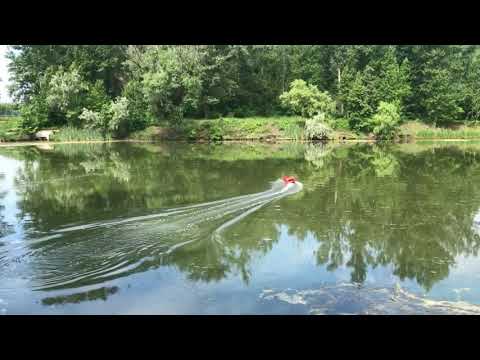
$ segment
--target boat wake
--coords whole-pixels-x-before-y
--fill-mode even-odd
[[[33,288],[40,290],[78,287],[100,282],[162,265],[162,259],[189,244],[200,241],[210,241],[221,245],[224,232],[231,226],[271,202],[301,191],[304,186],[299,182],[287,182],[283,180],[278,180],[271,183],[271,187],[267,191],[199,204],[162,210],[158,213],[71,226],[60,228],[38,237],[23,241],[20,248],[13,248],[6,246],[0,248],[0,268],[4,271],[10,269],[18,276],[18,271],[22,271],[22,277],[31,279]],[[15,262],[14,270],[10,265]]]

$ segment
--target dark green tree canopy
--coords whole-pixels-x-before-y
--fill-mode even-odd
[[[364,130],[381,102],[396,103],[403,117],[443,125],[459,120],[477,121],[480,114],[480,92],[477,85],[480,79],[479,46],[415,45],[145,45],[18,45],[11,47],[9,54],[12,79],[12,94],[24,109],[25,126],[33,128],[53,124],[81,123],[78,119],[84,108],[97,112],[123,97],[128,108],[129,121],[125,128],[137,129],[160,120],[180,121],[184,118],[209,118],[223,116],[279,115],[289,113],[281,104],[280,97],[294,80],[301,80],[329,94],[335,102],[336,115],[348,121],[352,129]],[[60,94],[68,79],[76,79],[79,90],[84,89],[84,93],[66,103],[64,111],[49,106],[46,100],[53,93]],[[63,83],[58,74],[63,74]]]

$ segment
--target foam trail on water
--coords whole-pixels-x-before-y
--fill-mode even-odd
[[[196,220],[208,217],[208,215],[216,213],[221,214],[228,214],[234,211],[243,209],[242,205],[248,207],[264,202],[266,203],[293,193],[300,191],[303,186],[300,182],[284,184],[282,180],[273,181],[271,189],[260,193],[244,195],[215,201],[164,210],[160,213],[148,215],[131,217],[130,218],[108,221],[99,222],[63,228],[53,231],[53,233],[59,233],[90,229],[101,227],[117,225],[148,220],[182,215],[187,216],[193,220]],[[49,239],[55,235],[50,235],[44,239]],[[192,218],[193,215],[197,215],[193,219]]]
[[[101,282],[113,278],[145,270],[152,266],[161,266],[164,257],[173,256],[175,252],[195,242],[213,240],[213,243],[221,244],[222,234],[230,227],[270,203],[297,192],[303,188],[302,183],[284,183],[281,179],[271,183],[271,187],[267,191],[198,204],[166,209],[154,214],[62,227],[43,234],[39,237],[26,240],[17,248],[10,246],[3,246],[0,252],[0,268],[7,271],[12,263],[12,269],[19,269],[18,264],[24,262],[30,264],[24,269],[33,269],[30,274],[23,275],[24,278],[31,278],[33,288],[40,289],[75,287]]]
[[[225,231],[229,227],[233,225],[257,210],[264,206],[268,203],[274,200],[278,200],[278,199],[288,195],[299,191],[303,188],[303,184],[298,182],[294,184],[289,183],[285,186],[284,186],[278,191],[273,194],[276,196],[266,200],[260,202],[260,204],[244,212],[232,219],[224,223],[220,226],[213,232],[212,237],[219,241],[221,233]],[[273,185],[272,188],[276,188]]]

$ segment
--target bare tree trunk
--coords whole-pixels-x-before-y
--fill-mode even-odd
[[[205,100],[203,107],[204,118],[207,119],[208,119],[208,105]]]
[[[339,66],[337,69],[337,73],[338,89],[340,89],[341,85],[341,70]],[[340,115],[341,113],[343,116],[344,111],[344,107],[342,102],[339,100]]]

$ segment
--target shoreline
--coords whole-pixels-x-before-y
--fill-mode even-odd
[[[63,139],[80,139],[62,141],[60,136],[49,141],[41,140],[35,140],[19,134],[0,137],[0,147],[11,146],[22,146],[44,144],[65,144],[125,142],[150,143],[157,142],[200,143],[258,143],[265,144],[290,142],[307,143],[314,141],[304,139],[304,119],[299,117],[291,116],[277,117],[224,118],[218,119],[201,119],[186,121],[183,127],[176,129],[165,123],[147,126],[144,130],[133,131],[124,138],[103,140],[101,136],[86,136],[82,133],[73,133],[63,137]],[[413,143],[423,141],[452,142],[459,142],[480,141],[480,126],[469,127],[463,126],[456,128],[438,128],[416,121],[409,120],[404,122],[399,128],[397,137],[393,140],[376,139],[372,133],[361,133],[346,129],[334,129],[325,142],[340,143]]]
[[[184,139],[153,139],[149,140],[135,139],[99,140],[60,141],[20,141],[0,142],[0,147],[34,146],[43,145],[81,144],[100,143],[153,143],[172,142],[197,144],[220,143],[249,143],[272,144],[284,142],[309,143],[323,142],[338,143],[380,143],[384,141],[372,139],[345,139],[341,140],[335,139],[330,139],[321,141],[301,140],[282,138],[268,141],[258,138],[254,139],[226,139],[217,142],[207,141],[192,141]],[[480,138],[473,138],[469,139],[455,138],[448,139],[440,138],[415,138],[411,141],[403,142],[389,141],[385,141],[394,144],[414,143],[424,141],[449,142],[459,142],[480,141]]]

